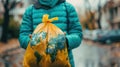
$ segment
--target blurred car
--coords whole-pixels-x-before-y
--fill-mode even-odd
[[[96,40],[102,32],[102,30],[96,29],[98,30],[93,30],[92,33],[92,40]]]
[[[100,30],[101,29],[97,29],[95,30],[85,30],[83,31],[83,35],[84,39],[95,40],[101,36],[105,34],[106,31]]]
[[[92,39],[91,35],[92,37],[92,31],[88,30],[84,30],[83,33],[83,38],[86,39],[90,39],[91,40]]]
[[[92,39],[93,41],[99,38],[107,33],[109,31],[97,29],[95,30],[93,30],[92,33]]]
[[[106,33],[107,31],[102,30],[98,29],[94,30],[85,30],[83,31],[83,35],[84,39],[86,39],[93,40],[93,41],[97,39]]]
[[[97,35],[100,36],[93,41],[95,41],[103,43],[110,44],[114,42],[119,42],[120,40],[120,30],[113,30],[109,31],[105,34],[101,35]]]

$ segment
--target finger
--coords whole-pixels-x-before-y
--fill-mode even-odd
[[[29,38],[32,38],[32,34],[29,34]]]
[[[66,35],[66,32],[63,33]]]

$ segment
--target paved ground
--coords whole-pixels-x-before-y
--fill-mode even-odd
[[[110,63],[111,55],[110,48],[108,47],[100,47],[99,45],[99,47],[95,45],[94,46],[89,44],[84,41],[81,45],[82,46],[80,46],[77,48],[73,50],[73,51],[75,62],[76,67],[110,67]]]

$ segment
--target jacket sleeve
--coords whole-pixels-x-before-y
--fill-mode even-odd
[[[72,49],[77,47],[81,44],[82,38],[82,30],[81,25],[78,18],[77,13],[72,5],[68,3],[67,5],[68,15],[69,24],[68,29],[68,35],[66,35],[67,39],[68,47],[68,49]]]
[[[30,33],[31,35],[33,30],[32,25],[32,17],[31,16],[32,12],[31,11],[32,7],[31,6],[27,8],[23,16],[22,23],[20,27],[20,31],[19,38],[20,46],[25,49],[26,49],[29,41],[30,40],[29,35]]]

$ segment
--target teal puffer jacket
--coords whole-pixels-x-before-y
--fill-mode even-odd
[[[42,16],[45,14],[49,14],[50,16],[50,18],[58,16],[57,17],[60,19],[57,21],[51,22],[54,24],[58,27],[64,32],[66,32],[66,36],[68,43],[69,58],[70,60],[71,66],[74,67],[74,62],[72,53],[72,49],[78,47],[80,45],[82,38],[82,31],[80,23],[76,12],[73,6],[70,4],[66,2],[64,1],[66,0],[50,0],[46,1],[42,0],[39,0],[39,1],[35,3],[35,4],[28,7],[25,12],[23,16],[22,25],[21,23],[20,32],[19,39],[21,47],[26,49],[29,41],[30,40],[29,35],[29,34],[33,34],[32,33],[36,27],[36,26],[42,22]],[[67,8],[67,13],[66,11]],[[67,16],[68,14],[68,18]],[[69,19],[69,23],[68,21]]]

